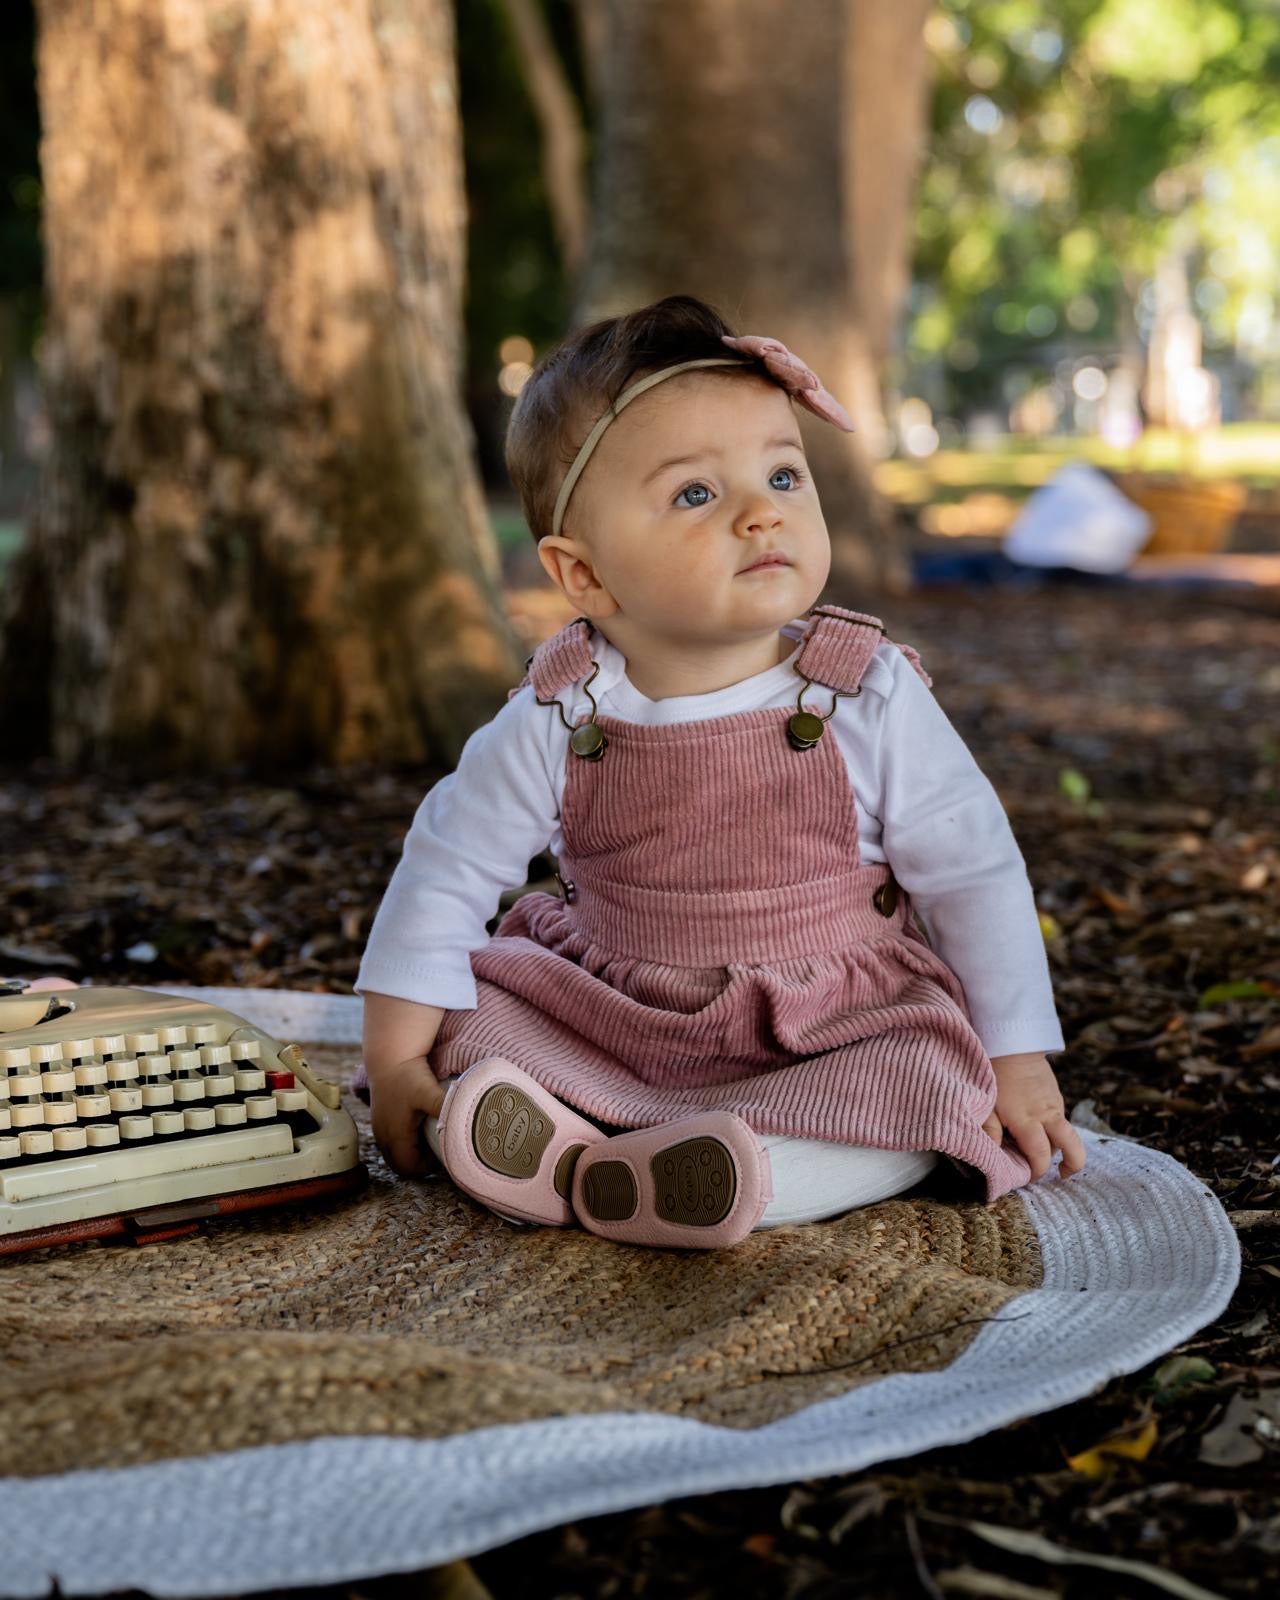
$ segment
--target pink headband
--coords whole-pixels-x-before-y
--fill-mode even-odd
[[[763,336],[721,336],[724,343],[762,361],[769,376],[812,413],[846,431],[856,431],[848,413],[823,386],[815,373],[778,340]],[[553,514],[552,533],[558,535],[570,496],[593,450],[607,427],[630,401],[655,384],[682,371],[705,366],[744,364],[729,357],[696,359],[676,364],[648,376],[627,388],[598,420],[584,441],[560,488]]]

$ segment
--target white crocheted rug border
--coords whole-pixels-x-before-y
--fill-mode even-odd
[[[567,1521],[701,1493],[839,1474],[964,1441],[1080,1398],[1164,1355],[1221,1315],[1240,1280],[1240,1252],[1234,1229],[1213,1192],[1173,1157],[1134,1142],[1079,1129],[1089,1157],[1082,1177],[1062,1184],[1053,1173],[1018,1192],[1037,1229],[1044,1261],[1043,1285],[1008,1302],[946,1371],[889,1376],[755,1430],[730,1429],[656,1414],[597,1414],[489,1427],[447,1439],[329,1438],[135,1467],[4,1481],[0,1499],[0,1592],[17,1600],[48,1594],[55,1580],[67,1597],[138,1588],[156,1596],[236,1595],[269,1588],[328,1584],[442,1564]],[[298,991],[165,988],[161,992],[211,1001],[281,1037],[304,1043],[359,1043],[361,999]]]

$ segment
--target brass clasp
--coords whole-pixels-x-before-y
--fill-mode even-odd
[[[812,686],[813,681],[800,673],[803,683],[797,697],[797,711],[790,716],[787,727],[789,741],[794,748],[802,750],[816,745],[825,731],[824,724],[834,713],[836,700],[840,697],[857,697],[862,691],[861,684],[853,691],[830,690],[833,695],[831,709],[823,716],[803,709],[801,702],[806,689]]]
[[[608,742],[596,718],[598,708],[595,697],[591,695],[589,686],[598,674],[601,665],[593,659],[593,671],[584,683],[584,691],[591,702],[592,714],[587,722],[576,727],[570,723],[558,698],[543,700],[534,693],[539,705],[556,705],[563,725],[571,732],[570,747],[574,754],[593,761],[602,757]]]

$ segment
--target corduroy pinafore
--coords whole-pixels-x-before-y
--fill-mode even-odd
[[[510,907],[485,946],[471,954],[478,1007],[445,1013],[429,1058],[443,1080],[491,1054],[503,1054],[580,1113],[624,1128],[648,1126],[708,1107],[733,1109],[756,1131],[888,1148],[937,1150],[984,1186],[987,1203],[1030,1181],[1030,1165],[1012,1143],[997,1144],[982,1127],[997,1098],[994,1070],[970,1018],[960,980],[931,949],[888,865],[861,862],[854,798],[845,762],[832,736],[798,749],[787,732],[795,708],[763,708],[696,722],[646,726],[598,714],[606,746],[595,758],[570,750],[560,813],[562,897],[531,890]],[[824,718],[838,702],[825,690],[854,695],[884,632],[877,618],[825,604],[812,610],[795,663],[804,709]],[[554,696],[593,675],[590,622],[579,617],[535,650],[524,679],[555,716]],[[927,685],[931,683],[912,647],[898,644]]]

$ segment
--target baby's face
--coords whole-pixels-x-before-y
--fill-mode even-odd
[[[540,540],[540,557],[584,615],[618,619],[632,644],[728,644],[768,633],[808,609],[822,592],[832,564],[829,537],[789,396],[766,378],[709,376],[696,371],[663,381],[630,403],[606,430],[576,485],[558,537]],[[786,563],[749,570],[768,551],[782,554]]]

